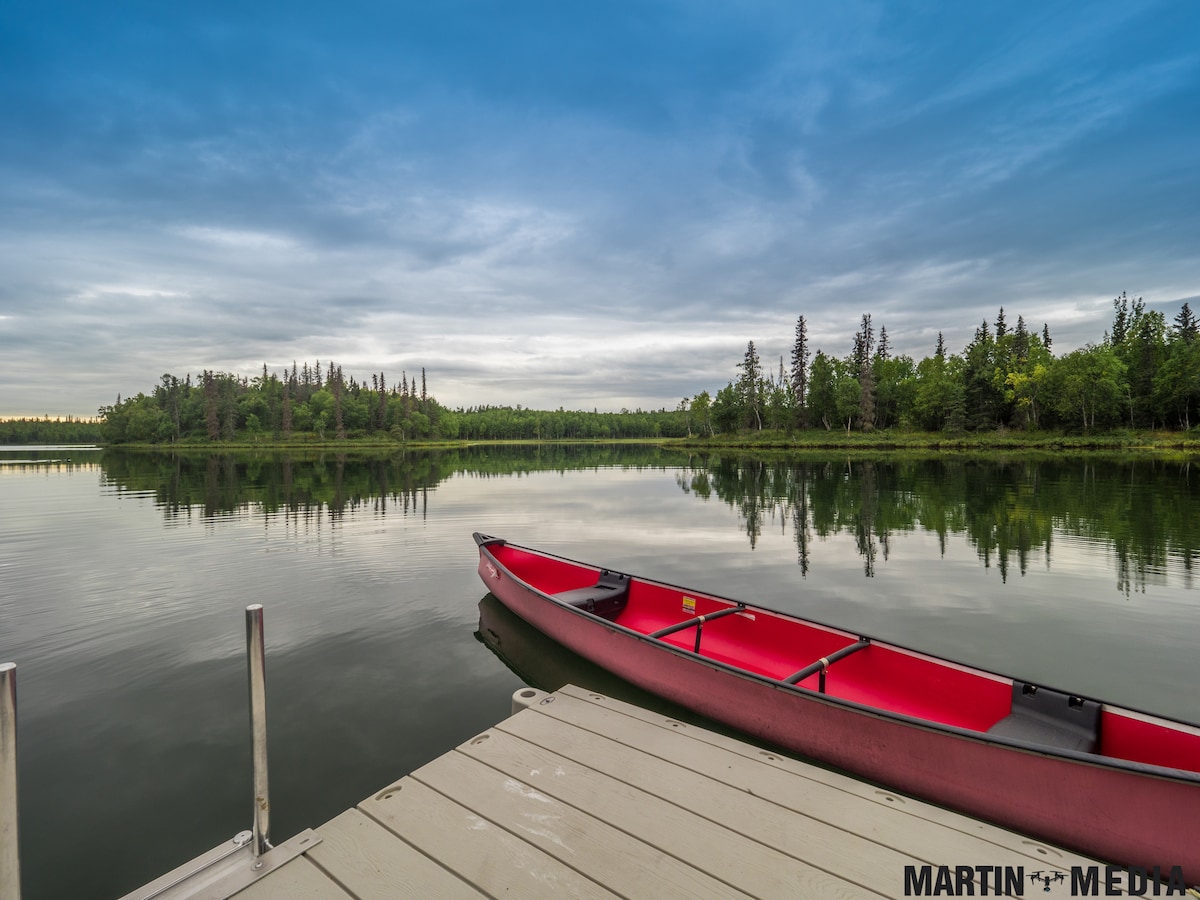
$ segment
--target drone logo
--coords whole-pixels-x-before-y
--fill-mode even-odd
[[[1066,873],[1061,871],[1045,872],[1040,870],[1028,874],[1029,879],[1036,884],[1040,883],[1043,887],[1043,892],[1050,892],[1052,883],[1061,883],[1066,881]]]

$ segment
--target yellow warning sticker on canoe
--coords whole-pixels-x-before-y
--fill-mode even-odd
[[[695,615],[696,600],[690,597],[684,596],[682,602],[682,606],[683,612],[691,615]]]

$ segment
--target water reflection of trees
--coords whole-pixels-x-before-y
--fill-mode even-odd
[[[100,455],[98,448],[90,447],[2,447],[0,451],[0,474],[10,473],[27,474],[32,472],[43,473],[69,473],[96,468],[99,464]]]
[[[194,515],[213,517],[253,509],[269,515],[327,513],[332,519],[365,507],[382,513],[394,508],[406,512],[422,508],[427,488],[440,480],[436,465],[428,459],[407,459],[399,463],[380,459],[361,459],[333,453],[298,458],[291,454],[258,456],[235,454],[176,455],[152,453],[107,452],[103,459],[104,483],[117,490],[151,495],[169,520]]]
[[[106,450],[101,463],[105,483],[112,489],[151,495],[169,519],[197,514],[210,518],[252,509],[271,515],[328,515],[332,520],[364,508],[380,515],[390,512],[426,515],[430,491],[453,474],[471,477],[520,476],[534,472],[597,468],[608,466],[678,466],[688,457],[650,447],[623,447],[615,445],[494,445],[445,450],[344,453],[335,451],[198,453],[152,451]]]
[[[1095,542],[1110,548],[1122,590],[1128,592],[1165,580],[1168,569],[1181,574],[1189,587],[1200,541],[1200,482],[1187,463],[1145,459],[1071,458],[995,462],[972,459],[761,459],[676,452],[645,445],[485,445],[452,450],[367,453],[305,452],[196,454],[159,452],[105,451],[101,457],[102,477],[111,489],[151,494],[167,516],[222,516],[249,509],[307,520],[320,515],[334,520],[363,508],[375,514],[426,515],[432,489],[452,475],[470,478],[519,477],[536,472],[598,469],[610,467],[674,469],[680,488],[701,499],[717,498],[733,508],[753,548],[768,527],[793,536],[800,568],[807,575],[820,541],[839,535],[852,536],[868,578],[890,557],[897,533],[934,534],[943,556],[953,535],[964,537],[986,567],[995,567],[1006,581],[1012,571],[1023,574],[1040,559],[1048,566],[1056,541]]]
[[[1056,537],[1107,544],[1114,557],[1120,589],[1127,592],[1164,580],[1169,565],[1182,572],[1189,588],[1200,541],[1200,487],[1189,464],[1156,460],[1068,459],[1006,462],[957,459],[776,461],[716,457],[694,463],[678,478],[682,489],[706,498],[714,495],[735,509],[753,548],[766,527],[791,528],[802,572],[809,572],[814,542],[840,533],[852,536],[869,578],[881,559],[887,561],[895,534],[916,531],[935,535],[944,556],[950,535],[964,536],[987,568],[995,566],[1005,581],[1013,569],[1023,575],[1038,557],[1048,566]]]

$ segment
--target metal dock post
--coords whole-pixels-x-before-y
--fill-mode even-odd
[[[267,753],[265,679],[265,649],[263,625],[263,605],[254,604],[246,607],[247,655],[249,690],[249,706],[252,744],[254,804],[252,850],[256,858],[270,849],[269,835],[270,804],[269,799]]]
[[[16,685],[16,665],[10,662],[0,664],[0,897],[20,900],[20,879],[18,825]]]
[[[265,649],[262,604],[246,606],[247,665],[249,689],[249,716],[251,724],[254,804],[253,830],[239,833],[229,842],[212,849],[125,896],[122,900],[220,900],[231,897],[295,859],[323,841],[309,828],[275,848],[269,841],[269,822],[270,804],[268,790],[265,688]],[[0,900],[8,900],[8,895],[0,892]],[[292,896],[286,890],[275,896]]]

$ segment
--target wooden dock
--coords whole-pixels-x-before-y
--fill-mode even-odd
[[[246,900],[385,900],[440,897],[867,898],[905,897],[906,866],[931,867],[929,878],[939,877],[939,867],[972,867],[972,894],[982,897],[1004,894],[1002,871],[1020,869],[1028,895],[1044,893],[1034,874],[1068,873],[1055,890],[1067,896],[1072,866],[1095,866],[1095,861],[991,825],[570,685],[554,693],[520,691],[528,707],[315,829],[265,853],[255,874],[246,848],[237,849],[235,876],[212,878],[196,891],[174,873],[128,897],[201,897]]]

